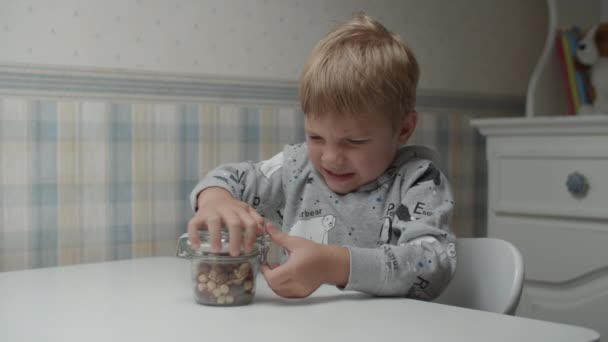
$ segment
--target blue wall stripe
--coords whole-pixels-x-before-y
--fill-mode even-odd
[[[3,189],[4,189],[5,185],[3,179],[3,171],[4,165],[0,165],[0,187],[3,191],[0,191],[0,270],[5,269],[6,266],[4,262],[3,262],[5,258],[2,256],[6,255],[5,250],[7,249],[6,236],[4,229],[4,210],[2,210],[5,206],[5,197],[6,195]],[[5,132],[5,126],[3,123],[0,127],[0,143],[6,141]],[[4,108],[3,102],[0,98],[0,117],[2,121],[6,121],[3,114]]]
[[[258,108],[245,107],[241,109],[241,122],[243,122],[240,135],[241,137],[241,142],[243,147],[241,151],[241,160],[250,160],[257,161],[259,160],[260,128],[260,114]]]
[[[295,126],[295,131],[296,129],[294,143],[298,143],[306,141],[305,140],[304,119],[304,113],[300,110],[296,110],[296,114],[295,112],[297,123]]]
[[[32,248],[31,263],[32,268],[57,266],[58,232],[58,221],[57,208],[58,204],[57,165],[57,136],[58,128],[56,103],[48,101],[34,101],[31,108],[32,112],[31,128],[32,138],[32,177],[31,198],[33,211],[32,216],[32,226],[30,242]]]
[[[450,124],[449,126],[450,114],[446,115],[439,115],[437,121],[438,132],[437,137],[437,152],[439,155],[439,167],[441,171],[445,174],[449,173],[448,167],[449,143],[449,138],[450,129],[449,131]]]
[[[132,118],[131,111],[133,107],[129,104],[111,104],[109,119],[109,161],[108,165],[109,179],[114,180],[108,184],[108,194],[110,203],[108,214],[108,256],[114,259],[130,258],[132,254],[131,248],[132,238],[132,158]]]
[[[176,233],[176,237],[185,231],[187,223],[192,214],[188,199],[191,191],[198,181],[199,175],[198,165],[199,161],[198,155],[199,139],[199,106],[192,104],[180,105],[179,111],[180,115],[179,134],[178,161],[180,176],[178,187],[179,191],[178,195],[180,203],[179,220]]]

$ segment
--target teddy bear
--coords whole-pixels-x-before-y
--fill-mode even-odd
[[[608,22],[604,22],[591,27],[577,45],[576,54],[577,64],[582,65],[585,69],[589,70],[591,85],[591,99],[593,104],[591,108],[584,108],[580,111],[587,113],[608,114]]]

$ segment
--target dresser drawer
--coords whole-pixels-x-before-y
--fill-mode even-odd
[[[518,141],[505,141],[499,148],[495,148],[490,173],[490,195],[495,213],[508,213],[601,219],[608,219],[608,139],[593,139],[585,138],[571,139],[570,144],[555,144],[556,139],[536,138],[528,144]],[[578,193],[567,185],[569,178],[572,183],[586,186],[587,190]]]
[[[595,278],[605,273],[608,263],[608,221],[587,221],[567,220],[556,218],[539,218],[532,216],[497,215],[490,218],[490,225],[488,229],[489,236],[506,240],[512,243],[521,251],[524,262],[526,279],[554,284],[569,283],[575,280],[579,283]]]

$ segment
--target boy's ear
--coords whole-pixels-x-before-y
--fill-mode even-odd
[[[405,144],[409,139],[413,133],[417,125],[418,118],[418,114],[415,110],[403,116],[401,126],[399,130],[398,140],[401,145]]]

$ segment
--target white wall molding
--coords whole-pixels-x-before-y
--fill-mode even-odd
[[[298,105],[298,85],[297,81],[247,78],[241,79],[208,75],[189,75],[177,73],[167,73],[98,68],[84,68],[7,64],[0,64],[0,94],[7,95],[38,96],[46,97],[107,98],[122,100],[165,101],[198,101],[203,100],[212,102],[287,105]],[[421,89],[418,94],[416,106],[420,109],[434,110],[432,109],[482,112],[502,112],[515,115],[523,113],[525,101],[523,97],[518,96],[445,92]]]

